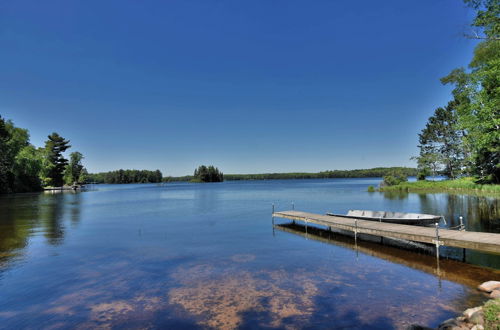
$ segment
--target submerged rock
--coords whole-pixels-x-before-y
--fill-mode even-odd
[[[496,289],[500,289],[500,281],[487,281],[478,286],[478,289],[485,292],[491,292]]]

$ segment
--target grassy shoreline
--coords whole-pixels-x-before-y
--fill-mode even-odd
[[[500,185],[496,184],[481,184],[475,183],[473,178],[459,178],[461,179],[437,181],[427,181],[405,182],[392,186],[381,187],[379,190],[383,192],[402,191],[407,192],[446,192],[482,194],[496,195],[500,196]]]

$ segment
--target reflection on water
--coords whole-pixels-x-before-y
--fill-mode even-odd
[[[368,194],[366,189],[374,180],[344,180],[304,180],[207,184],[170,184],[164,187],[152,185],[100,186],[99,190],[80,193],[9,195],[0,198],[0,327],[13,328],[233,328],[301,328],[308,327],[393,329],[415,322],[433,326],[486,298],[474,288],[482,281],[500,278],[498,271],[449,260],[440,260],[439,272],[433,257],[370,242],[358,241],[357,245],[349,238],[310,228],[306,238],[301,226],[285,226],[274,236],[271,229],[270,206],[274,202],[278,209],[287,209],[293,200],[298,209],[319,213],[330,211],[346,212],[349,208],[444,214],[452,227],[463,214],[468,229],[500,232],[499,199],[440,194]],[[498,265],[500,257],[468,251],[467,262],[484,265]]]
[[[63,194],[40,194],[24,194],[4,196],[0,199],[0,264],[8,261],[8,256],[17,256],[21,254],[29,241],[29,237],[41,232],[46,239],[47,243],[53,245],[61,244],[64,238],[65,225],[63,223],[63,218],[69,215],[73,224],[78,224],[81,210],[79,203],[82,195],[73,193]]]
[[[459,226],[459,218],[461,215],[468,231],[500,232],[500,199],[488,196],[473,196],[453,194],[447,194],[439,193],[433,194],[398,192],[384,192],[380,194],[385,198],[391,200],[401,200],[401,201],[418,198],[418,202],[421,213],[425,213],[439,215],[444,215],[447,221],[447,227]]]
[[[321,242],[351,249],[357,253],[361,253],[410,267],[437,276],[439,280],[448,280],[473,287],[479,282],[481,283],[489,280],[492,278],[500,278],[500,271],[486,268],[461,262],[451,259],[442,259],[437,260],[434,255],[416,252],[411,250],[410,247],[403,249],[399,247],[394,247],[383,242],[377,242],[362,240],[355,241],[352,237],[347,236],[327,230],[309,226],[306,231],[305,226],[298,224],[289,223],[285,224],[280,224],[274,227],[283,231]]]

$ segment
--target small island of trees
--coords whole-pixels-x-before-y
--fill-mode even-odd
[[[213,166],[209,166],[201,165],[194,171],[194,176],[192,180],[190,181],[195,182],[220,182],[224,181],[224,176],[222,172],[217,168]]]

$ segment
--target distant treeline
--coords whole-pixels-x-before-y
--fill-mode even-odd
[[[300,172],[292,173],[275,173],[253,174],[224,174],[224,181],[249,180],[272,180],[295,179],[310,179],[333,178],[353,178],[376,177],[382,177],[387,175],[396,171],[401,172],[408,176],[416,176],[417,172],[417,169],[404,167],[376,167],[378,168],[366,169],[344,170],[339,170],[325,171],[317,173],[304,173]],[[193,180],[194,176],[184,176],[180,177],[166,177],[162,180],[167,181],[189,181]]]
[[[87,175],[87,182],[98,183],[116,184],[139,183],[157,183],[162,182],[163,175],[160,170],[153,171],[147,170],[132,170],[128,169],[126,170],[120,169],[120,170],[98,173],[91,173]]]

